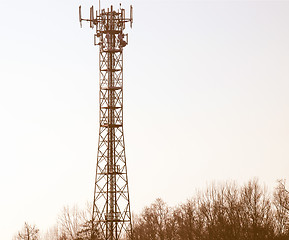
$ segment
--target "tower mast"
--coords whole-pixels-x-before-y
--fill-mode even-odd
[[[125,149],[123,127],[123,48],[128,44],[128,34],[124,33],[126,23],[130,21],[131,27],[133,22],[132,15],[132,5],[130,8],[130,18],[125,18],[125,9],[120,7],[116,12],[112,6],[107,9],[99,9],[95,14],[93,6],[90,9],[90,19],[83,19],[81,16],[81,5],[79,8],[79,22],[86,21],[90,22],[90,28],[96,27],[96,33],[94,36],[94,44],[99,46],[99,77],[100,81],[99,98],[100,113],[99,118],[99,136],[94,195],[93,203],[92,224],[92,230],[91,239],[117,240],[122,239],[131,239],[131,217],[129,195]]]

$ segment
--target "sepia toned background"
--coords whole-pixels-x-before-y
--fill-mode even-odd
[[[271,189],[275,187],[277,179],[288,178],[289,160],[289,44],[289,1],[145,1],[141,0],[129,1],[123,0],[122,6],[134,4],[134,24],[132,30],[128,29],[129,44],[124,51],[124,125],[131,204],[132,211],[138,213],[145,206],[158,197],[173,205],[192,197],[197,189],[201,189],[213,181],[237,180],[240,184],[256,176]],[[78,22],[78,5],[83,5],[83,15],[89,16],[88,8],[97,1],[74,0],[70,1],[40,0],[15,1],[1,0],[0,15],[0,67],[0,189],[1,193],[0,216],[1,239],[10,239],[25,221],[34,223],[44,230],[53,224],[62,206],[77,204],[83,207],[87,201],[92,201],[98,137],[98,48],[93,46],[93,31],[88,29],[88,25],[81,29]],[[116,7],[120,1],[111,1]],[[109,1],[103,0],[101,4],[106,5]]]

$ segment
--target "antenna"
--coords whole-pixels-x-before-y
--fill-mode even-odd
[[[132,29],[133,17],[133,8],[131,4],[130,6],[130,26]]]
[[[82,24],[81,11],[81,4],[79,7],[79,16],[80,26],[82,29]]]
[[[125,9],[121,9],[121,16],[124,20],[125,18]],[[123,24],[123,28],[125,28],[125,21]]]
[[[94,23],[93,25],[94,17],[94,9],[93,5],[90,9],[90,28],[94,28]]]

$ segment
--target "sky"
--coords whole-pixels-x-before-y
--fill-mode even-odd
[[[133,213],[139,213],[159,196],[171,206],[184,202],[213,182],[235,181],[242,184],[255,177],[272,192],[278,179],[288,178],[289,156],[289,1],[222,1],[122,0],[122,6],[134,5],[134,27],[125,29],[129,34],[129,44],[124,51],[124,127],[131,207]],[[89,16],[89,7],[93,4],[97,6],[98,1],[84,0],[26,0],[1,0],[0,5],[0,183],[1,198],[0,207],[0,225],[1,239],[10,239],[23,225],[25,221],[36,225],[44,232],[55,223],[62,207],[76,204],[81,207],[93,200],[93,188],[97,158],[98,130],[98,48],[93,45],[93,32],[85,22],[81,29],[78,20],[78,5],[82,5],[83,17]],[[102,6],[113,4],[116,8],[120,2],[102,0]]]

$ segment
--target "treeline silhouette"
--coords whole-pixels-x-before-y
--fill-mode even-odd
[[[233,183],[229,183],[222,185],[213,185],[204,192],[183,204],[173,208],[168,207],[164,200],[158,199],[148,207],[146,207],[140,215],[134,219],[133,230],[134,240],[267,240],[289,240],[289,196],[284,181],[280,181],[272,197],[266,192],[265,187],[261,187],[257,180],[252,180],[240,187]]]
[[[184,203],[174,207],[169,207],[162,199],[158,199],[149,206],[144,208],[142,212],[138,215],[133,215],[133,240],[289,240],[289,193],[285,186],[285,180],[280,180],[277,185],[273,193],[268,193],[265,186],[261,186],[258,180],[254,179],[241,186],[231,182],[223,184],[214,184],[209,187],[203,192],[199,192],[196,196]],[[16,234],[14,240],[38,239],[49,240],[91,240],[91,207],[81,211],[76,207],[64,207],[57,220],[57,223],[44,234],[41,237],[37,228],[26,223],[21,231]],[[94,229],[95,236],[98,236],[97,229]]]

